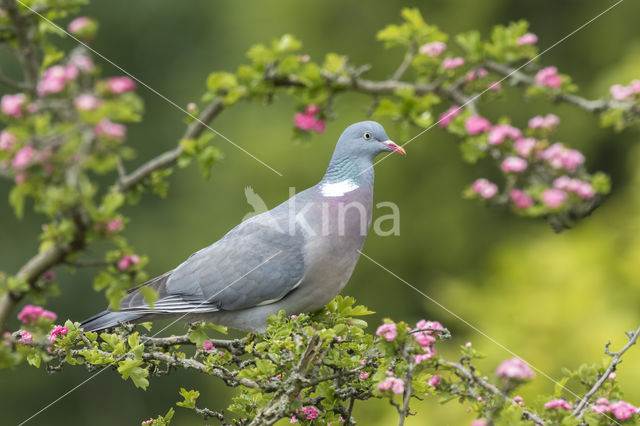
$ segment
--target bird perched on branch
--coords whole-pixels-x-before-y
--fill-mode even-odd
[[[374,175],[373,160],[377,155],[387,152],[405,154],[404,149],[390,140],[382,126],[378,122],[366,121],[350,125],[340,136],[324,177],[318,184],[297,194],[273,209],[252,217],[235,227],[219,240],[195,253],[174,269],[133,289],[120,301],[120,311],[106,310],[84,321],[81,327],[86,331],[100,330],[128,322],[135,323],[170,317],[179,317],[188,321],[205,320],[247,331],[262,332],[267,328],[266,320],[269,315],[283,309],[290,314],[314,311],[321,308],[339,293],[348,281],[356,264],[371,223]],[[159,297],[151,307],[145,301],[140,287],[151,287]]]

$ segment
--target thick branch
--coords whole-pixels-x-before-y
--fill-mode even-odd
[[[39,62],[34,40],[35,34],[35,24],[31,21],[33,17],[21,14],[15,0],[2,0],[3,8],[9,19],[12,31],[15,35],[17,43],[17,52],[24,75],[24,84],[25,88],[35,95],[35,88],[38,80]]]
[[[609,342],[606,346],[606,353],[612,356],[611,362],[605,371],[600,377],[599,379],[580,401],[571,415],[581,418],[588,405],[589,401],[608,378],[611,373],[615,370],[617,365],[622,362],[621,357],[630,347],[637,343],[637,341],[640,335],[640,327],[633,332],[627,333],[629,340],[625,346],[617,352],[613,353],[609,353]]]

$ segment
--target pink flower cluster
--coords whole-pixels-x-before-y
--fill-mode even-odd
[[[519,157],[515,156],[509,156],[503,160],[501,164],[501,170],[506,173],[512,172],[517,173],[522,172],[527,169],[528,163],[527,161]]]
[[[93,71],[94,67],[93,61],[92,61],[91,57],[84,55],[75,55],[70,58],[69,63],[75,66],[81,71],[85,72],[89,72]]]
[[[437,332],[435,330],[441,330],[445,328],[437,321],[432,321],[420,320],[416,325],[416,330],[427,329],[434,329],[434,330],[424,330],[413,333],[415,340],[423,349],[424,353],[418,354],[414,356],[414,362],[416,365],[433,357],[437,353],[433,347],[433,344],[437,339],[432,335]]]
[[[87,111],[93,110],[99,107],[103,103],[100,99],[91,94],[81,94],[75,98],[74,103],[77,109]]]
[[[120,219],[114,219],[110,221],[107,224],[106,228],[108,232],[115,232],[121,229],[124,222]]]
[[[216,349],[211,341],[206,341],[202,343],[202,347],[204,351],[208,352],[212,352],[216,350]]]
[[[565,148],[563,144],[558,142],[552,145],[540,153],[538,157],[545,159],[553,169],[565,169],[573,172],[576,168],[584,163],[585,159],[584,155],[577,150]]]
[[[365,372],[361,372],[359,376],[360,379],[363,380],[368,378],[369,377],[369,373]]]
[[[464,65],[465,61],[464,58],[460,57],[456,57],[452,58],[445,58],[442,63],[443,70],[444,69],[454,69]]]
[[[37,86],[37,92],[40,97],[44,97],[51,94],[55,94],[61,92],[65,87],[68,82],[74,80],[78,75],[79,71],[77,67],[71,63],[65,66],[61,65],[55,65],[45,70]]]
[[[535,76],[535,81],[538,85],[545,86],[552,88],[559,88],[562,84],[562,79],[560,75],[558,75],[557,68],[552,66],[541,69]]]
[[[640,93],[640,80],[634,80],[627,86],[625,86],[618,84],[611,86],[610,93],[611,97],[615,100],[624,100],[632,96]]]
[[[124,76],[117,77],[108,78],[107,83],[110,91],[115,94],[119,94],[135,90],[136,88],[136,84],[131,78]]]
[[[67,28],[69,32],[74,34],[84,29],[93,22],[92,21],[91,19],[87,17],[78,17],[69,23]]]
[[[487,426],[487,421],[484,419],[476,419],[469,425],[472,426]]]
[[[376,336],[383,336],[386,340],[390,342],[394,340],[397,336],[397,327],[395,323],[386,323],[378,327],[376,331]]]
[[[436,387],[438,386],[441,380],[441,375],[434,375],[427,380],[427,383],[429,386]]]
[[[118,269],[124,271],[135,265],[139,264],[140,260],[139,256],[134,254],[132,255],[126,254],[118,261],[117,265]]]
[[[57,315],[53,312],[46,310],[40,306],[32,305],[25,305],[17,317],[17,318],[25,324],[32,324],[36,322],[39,318],[44,318],[53,321],[57,320]]]
[[[467,119],[465,123],[465,127],[467,131],[470,135],[476,135],[485,132],[489,131],[492,127],[490,122],[486,118],[478,116],[472,116]]]
[[[126,128],[123,124],[115,123],[105,118],[95,125],[94,129],[94,133],[98,136],[103,136],[109,139],[119,141],[123,140],[126,135]]]
[[[419,48],[419,52],[428,56],[433,57],[439,55],[446,50],[446,44],[442,42],[437,41],[429,43],[423,45]]]
[[[549,409],[559,409],[566,410],[568,411],[572,409],[571,405],[565,400],[561,398],[556,398],[544,404],[544,408]]]
[[[547,206],[551,208],[558,208],[563,204],[566,199],[567,194],[563,191],[558,189],[546,189],[541,195],[541,199],[543,203]]]
[[[394,377],[386,377],[385,380],[378,384],[377,389],[379,391],[384,391],[391,390],[395,394],[403,394],[404,390],[404,380]]]
[[[319,413],[319,410],[312,406],[307,406],[309,407],[304,407],[301,411],[306,417],[307,420],[311,420],[316,419]]]
[[[68,328],[57,324],[51,332],[48,339],[53,344],[55,340],[58,336],[62,336],[67,334],[68,332]]]
[[[528,157],[536,146],[538,145],[538,141],[533,138],[519,138],[514,143],[514,148],[518,154],[522,157]]]
[[[471,186],[472,191],[479,195],[485,199],[489,199],[493,197],[497,193],[498,189],[497,185],[490,181],[484,178],[480,178],[473,182]]]
[[[438,124],[443,128],[446,128],[455,117],[459,115],[462,110],[460,106],[453,105],[439,116]]]
[[[0,108],[4,114],[16,118],[22,117],[22,112],[23,106],[26,100],[26,96],[21,93],[16,94],[8,94],[1,97],[0,104]]]
[[[520,380],[531,379],[535,377],[535,374],[528,364],[522,360],[518,358],[511,358],[502,362],[498,367],[496,371],[496,374],[501,377],[509,379]]]
[[[508,137],[514,140],[521,138],[522,132],[517,128],[513,126],[506,124],[502,124],[493,126],[490,131],[488,137],[488,141],[490,145],[496,145],[500,144]]]
[[[554,114],[549,114],[545,116],[538,115],[534,117],[529,120],[528,125],[529,129],[543,128],[547,129],[552,128],[558,125],[560,121],[558,116]]]
[[[33,341],[33,335],[31,332],[24,330],[20,330],[19,334],[20,336],[19,342],[29,342]]]
[[[536,34],[532,33],[527,33],[517,39],[517,44],[520,45],[527,45],[536,44],[538,40],[538,38]]]
[[[4,130],[0,132],[0,150],[4,151],[8,151],[12,149],[14,145],[17,141],[17,137],[12,133],[5,130]]]
[[[592,410],[597,414],[602,414],[608,412],[612,413],[618,420],[626,420],[633,416],[634,414],[638,413],[638,408],[624,401],[618,401],[611,403],[605,398],[599,398],[596,402],[596,404],[592,406]]]
[[[31,145],[26,145],[17,152],[14,157],[12,161],[12,166],[16,169],[23,169],[30,165],[31,162],[34,158],[37,152]]]
[[[521,208],[527,208],[533,206],[533,198],[527,194],[524,190],[519,189],[515,189],[510,192],[510,197],[516,207]]]
[[[320,119],[316,117],[321,111],[321,107],[314,105],[310,105],[305,108],[305,113],[296,113],[294,117],[294,125],[298,128],[304,131],[309,131],[313,130],[317,133],[322,133],[326,130],[326,125],[325,121]]]
[[[572,192],[576,194],[582,198],[587,199],[591,198],[595,195],[595,191],[591,184],[587,182],[574,178],[573,179],[565,175],[563,175],[555,179],[553,183],[553,187],[557,189],[565,191]]]
[[[468,83],[469,82],[476,80],[476,79],[486,77],[488,74],[487,70],[483,68],[478,68],[480,69],[470,71],[465,75],[465,79]]]

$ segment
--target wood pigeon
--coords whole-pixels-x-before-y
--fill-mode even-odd
[[[325,175],[318,184],[299,193],[271,210],[252,217],[236,226],[217,242],[196,252],[176,268],[133,289],[120,301],[120,311],[106,310],[84,321],[81,327],[86,331],[100,330],[128,322],[136,323],[171,317],[179,317],[188,321],[205,320],[245,331],[264,332],[267,327],[266,320],[269,315],[284,309],[289,315],[314,311],[323,307],[343,289],[352,274],[371,223],[374,176],[373,161],[378,154],[389,152],[405,155],[405,150],[390,140],[380,123],[365,120],[347,127],[339,138]],[[139,287],[152,287],[159,297],[151,308],[145,301]]]

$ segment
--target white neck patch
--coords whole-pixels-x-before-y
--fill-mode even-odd
[[[345,180],[333,183],[324,183],[320,186],[320,190],[323,195],[329,197],[337,197],[345,195],[347,193],[359,188],[359,186],[354,180],[350,179]]]

